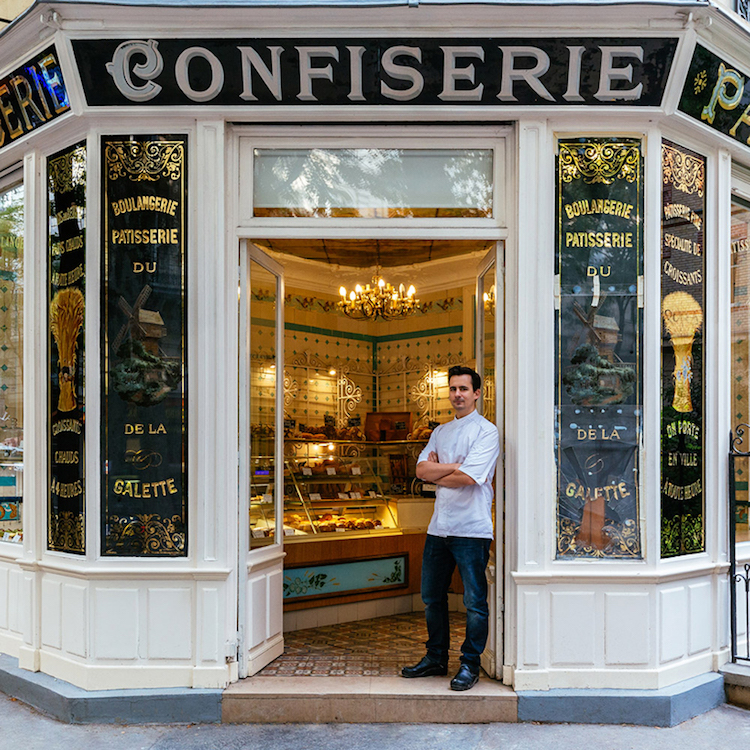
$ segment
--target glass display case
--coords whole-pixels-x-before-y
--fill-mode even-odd
[[[282,529],[287,541],[300,537],[321,539],[330,534],[373,534],[398,529],[398,518],[394,500],[384,493],[377,458],[355,457],[350,458],[322,457],[315,458],[288,459],[284,465],[284,515]],[[251,476],[250,529],[255,545],[272,542],[275,532],[275,523],[273,498],[274,466],[272,457],[260,457],[255,460]]]

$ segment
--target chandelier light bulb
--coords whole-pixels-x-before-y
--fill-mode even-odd
[[[374,320],[379,318],[386,321],[405,317],[414,313],[419,309],[420,303],[415,296],[416,290],[412,284],[405,293],[405,286],[402,282],[397,288],[383,279],[379,274],[379,268],[377,268],[372,278],[371,283],[364,286],[357,284],[354,291],[350,292],[347,300],[345,287],[341,287],[339,291],[342,298],[338,304],[339,310],[349,317],[358,320]]]

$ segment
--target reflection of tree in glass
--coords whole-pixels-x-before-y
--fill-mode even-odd
[[[572,367],[566,371],[561,379],[572,402],[576,404],[591,405],[623,403],[633,391],[636,378],[635,371],[627,366],[618,366],[600,355],[595,346],[587,343],[579,346],[571,359]]]
[[[3,430],[23,424],[23,315],[23,241],[24,219],[24,186],[18,184],[0,195],[0,289],[4,309],[0,341],[3,351],[3,365],[8,365],[2,374],[3,402],[0,406],[0,414],[4,411],[11,413],[11,419],[1,425]]]
[[[492,186],[492,157],[490,151],[415,149],[321,149],[304,150],[276,150],[266,158],[256,159],[256,185],[265,185],[259,206],[275,208],[306,216],[369,216],[395,209],[399,216],[411,217],[426,209],[431,212],[441,209],[474,209],[486,215],[491,214]]]
[[[444,170],[450,181],[451,192],[458,207],[475,208],[484,214],[491,215],[492,201],[492,184],[491,175],[477,166],[480,161],[481,156],[479,152],[467,152],[462,155],[455,154],[445,165]]]
[[[402,169],[395,170],[391,167],[388,171],[388,193],[392,198],[388,202],[376,191],[386,165],[393,163],[398,166],[401,161],[401,149],[312,149],[304,159],[297,153],[274,160],[273,174],[281,188],[279,204],[289,207],[302,209],[303,215],[318,215],[328,217],[335,215],[336,209],[350,209],[360,206],[370,207],[392,205],[403,206],[406,193],[406,185]],[[396,180],[400,175],[401,184]]]
[[[0,195],[0,236],[4,248],[8,243],[17,248],[21,248],[23,244],[24,210],[23,203],[23,187],[19,186]]]

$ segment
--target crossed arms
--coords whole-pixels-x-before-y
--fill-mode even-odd
[[[420,462],[416,468],[417,477],[425,481],[445,487],[454,488],[472,485],[476,483],[474,479],[460,470],[461,463],[447,463],[443,464],[439,463],[437,453],[433,451],[428,455],[428,460]]]

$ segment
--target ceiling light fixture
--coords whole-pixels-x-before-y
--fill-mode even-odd
[[[345,287],[340,287],[339,292],[342,298],[338,303],[339,309],[349,317],[359,320],[382,318],[384,320],[390,320],[407,316],[416,312],[419,308],[419,301],[415,296],[415,287],[411,284],[407,291],[402,283],[397,289],[389,283],[385,282],[376,268],[376,272],[372,279],[372,287],[368,283],[364,288],[358,283],[353,291],[347,293]]]
[[[496,298],[496,288],[494,284],[490,288],[489,292],[484,292],[483,296],[485,312],[489,313],[493,318],[495,314]]]

